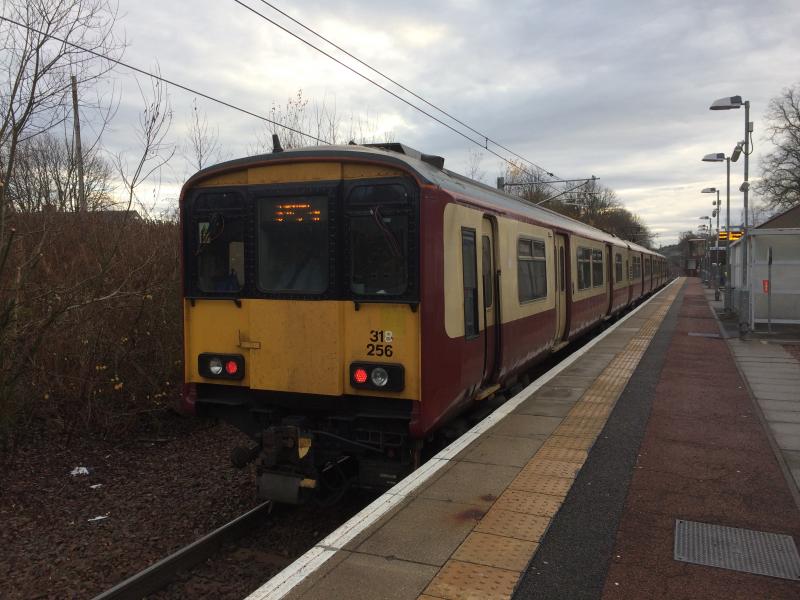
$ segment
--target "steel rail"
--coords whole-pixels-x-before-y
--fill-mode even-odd
[[[221,545],[247,532],[261,516],[271,510],[272,502],[266,501],[228,523],[132,576],[99,595],[95,596],[93,600],[137,600],[162,588],[173,581],[178,573],[191,567],[206,559],[219,549]]]

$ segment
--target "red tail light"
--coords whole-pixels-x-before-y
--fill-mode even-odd
[[[185,415],[193,415],[196,413],[195,409],[195,405],[197,398],[197,388],[195,383],[184,383],[182,389],[182,394],[178,406],[178,412]]]
[[[230,360],[225,363],[225,368],[226,372],[230,375],[236,375],[238,371],[238,365],[235,361],[231,360]]]
[[[361,368],[357,368],[353,373],[353,377],[355,382],[359,384],[363,384],[367,382],[368,375],[366,370]]]

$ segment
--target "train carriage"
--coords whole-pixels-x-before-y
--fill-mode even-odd
[[[428,156],[398,145],[315,147],[231,161],[199,172],[186,183],[180,196],[183,239],[185,378],[183,410],[229,421],[248,434],[255,444],[234,453],[237,465],[256,460],[260,496],[294,503],[308,496],[334,496],[348,485],[390,486],[419,463],[421,444],[455,416],[512,384],[526,369],[639,300],[663,282],[653,277],[653,264],[662,258],[641,247],[445,170],[440,157]]]

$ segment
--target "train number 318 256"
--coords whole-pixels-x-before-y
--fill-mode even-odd
[[[369,339],[371,343],[368,343],[366,347],[368,356],[380,356],[391,357],[393,354],[393,349],[391,344],[394,340],[392,331],[384,330],[371,330]]]

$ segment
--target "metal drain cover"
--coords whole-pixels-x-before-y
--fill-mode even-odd
[[[688,332],[688,336],[698,337],[713,338],[718,339],[721,337],[720,334],[716,333],[693,332],[692,332]]]
[[[791,536],[682,520],[676,520],[674,551],[674,560],[793,580],[800,580],[800,557],[794,542]]]

